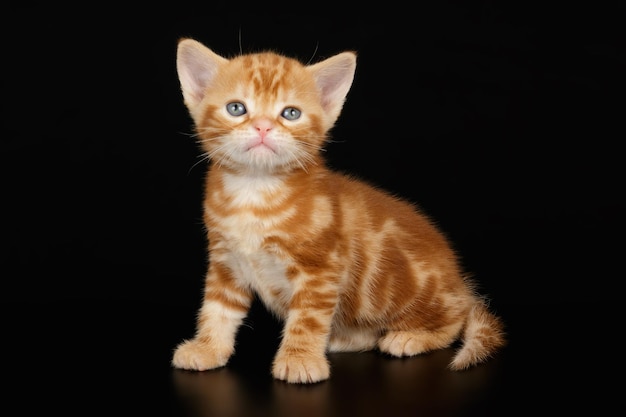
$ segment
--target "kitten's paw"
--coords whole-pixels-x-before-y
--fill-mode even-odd
[[[379,340],[379,349],[384,352],[397,357],[412,356],[422,353],[428,350],[424,344],[423,339],[416,334],[411,332],[398,331],[396,332],[389,332]]]
[[[274,378],[286,381],[290,383],[313,383],[328,379],[330,375],[330,367],[325,357],[284,355],[278,354],[274,361],[272,373]]]
[[[202,371],[217,368],[225,365],[232,353],[232,350],[228,351],[221,351],[216,349],[209,343],[193,339],[182,342],[176,349],[172,361],[173,366],[181,369]]]

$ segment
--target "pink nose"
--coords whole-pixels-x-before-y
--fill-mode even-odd
[[[267,135],[267,132],[271,130],[273,126],[272,122],[268,119],[258,119],[254,124],[255,129],[259,132],[259,133],[262,139],[263,138]]]

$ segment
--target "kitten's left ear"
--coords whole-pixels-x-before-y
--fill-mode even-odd
[[[316,84],[321,94],[322,102],[322,106],[328,115],[335,121],[339,115],[353,81],[356,67],[356,54],[353,52],[344,52],[307,67],[314,77]]]

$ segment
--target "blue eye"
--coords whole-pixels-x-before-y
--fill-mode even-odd
[[[299,109],[292,107],[288,107],[283,110],[281,116],[288,120],[294,120],[299,119],[301,115],[301,111]]]
[[[247,113],[247,111],[244,104],[240,102],[231,102],[226,105],[226,109],[229,114],[233,116],[239,116],[243,115]]]

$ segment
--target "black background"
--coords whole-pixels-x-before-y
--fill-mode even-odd
[[[75,323],[88,327],[94,323],[118,336],[97,341],[114,350],[122,338],[168,328],[167,353],[154,359],[167,364],[170,349],[183,337],[191,336],[207,260],[201,210],[204,169],[180,91],[175,67],[176,41],[181,37],[193,37],[225,56],[270,49],[312,62],[348,49],[358,52],[357,74],[326,153],[330,167],[354,174],[420,205],[452,240],[465,265],[496,310],[520,325],[527,317],[559,327],[567,325],[568,315],[545,316],[540,311],[558,311],[567,304],[591,309],[623,302],[624,210],[625,206],[623,154],[626,62],[624,29],[625,7],[619,3],[437,2],[400,6],[281,3],[249,5],[242,2],[184,2],[136,4],[92,3],[70,7],[55,3],[10,3],[2,18],[3,118],[0,148],[1,223],[0,246],[1,301],[9,338],[16,338],[44,329],[45,338],[62,339],[75,331]],[[134,313],[123,330],[110,322],[108,312],[121,307]],[[590,318],[589,329],[607,321],[607,317]],[[59,305],[72,306],[47,317]],[[71,326],[58,326],[71,318]],[[251,314],[264,315],[258,307]]]
[[[197,302],[206,259],[200,209],[204,169],[181,96],[175,68],[176,41],[181,37],[195,37],[225,56],[268,48],[314,62],[344,50],[356,50],[359,57],[355,81],[326,153],[330,166],[355,174],[419,204],[452,239],[467,268],[495,302],[516,303],[623,298],[616,289],[623,278],[622,268],[624,192],[623,188],[624,88],[623,6],[604,5],[531,6],[525,3],[456,4],[449,2],[379,10],[291,9],[286,5],[252,8],[227,2],[210,4],[184,2],[136,9],[108,5],[64,9],[57,5],[9,6],[3,42],[3,129],[0,157],[3,204],[1,261],[5,300],[51,300],[69,297],[146,298],[187,303]]]

